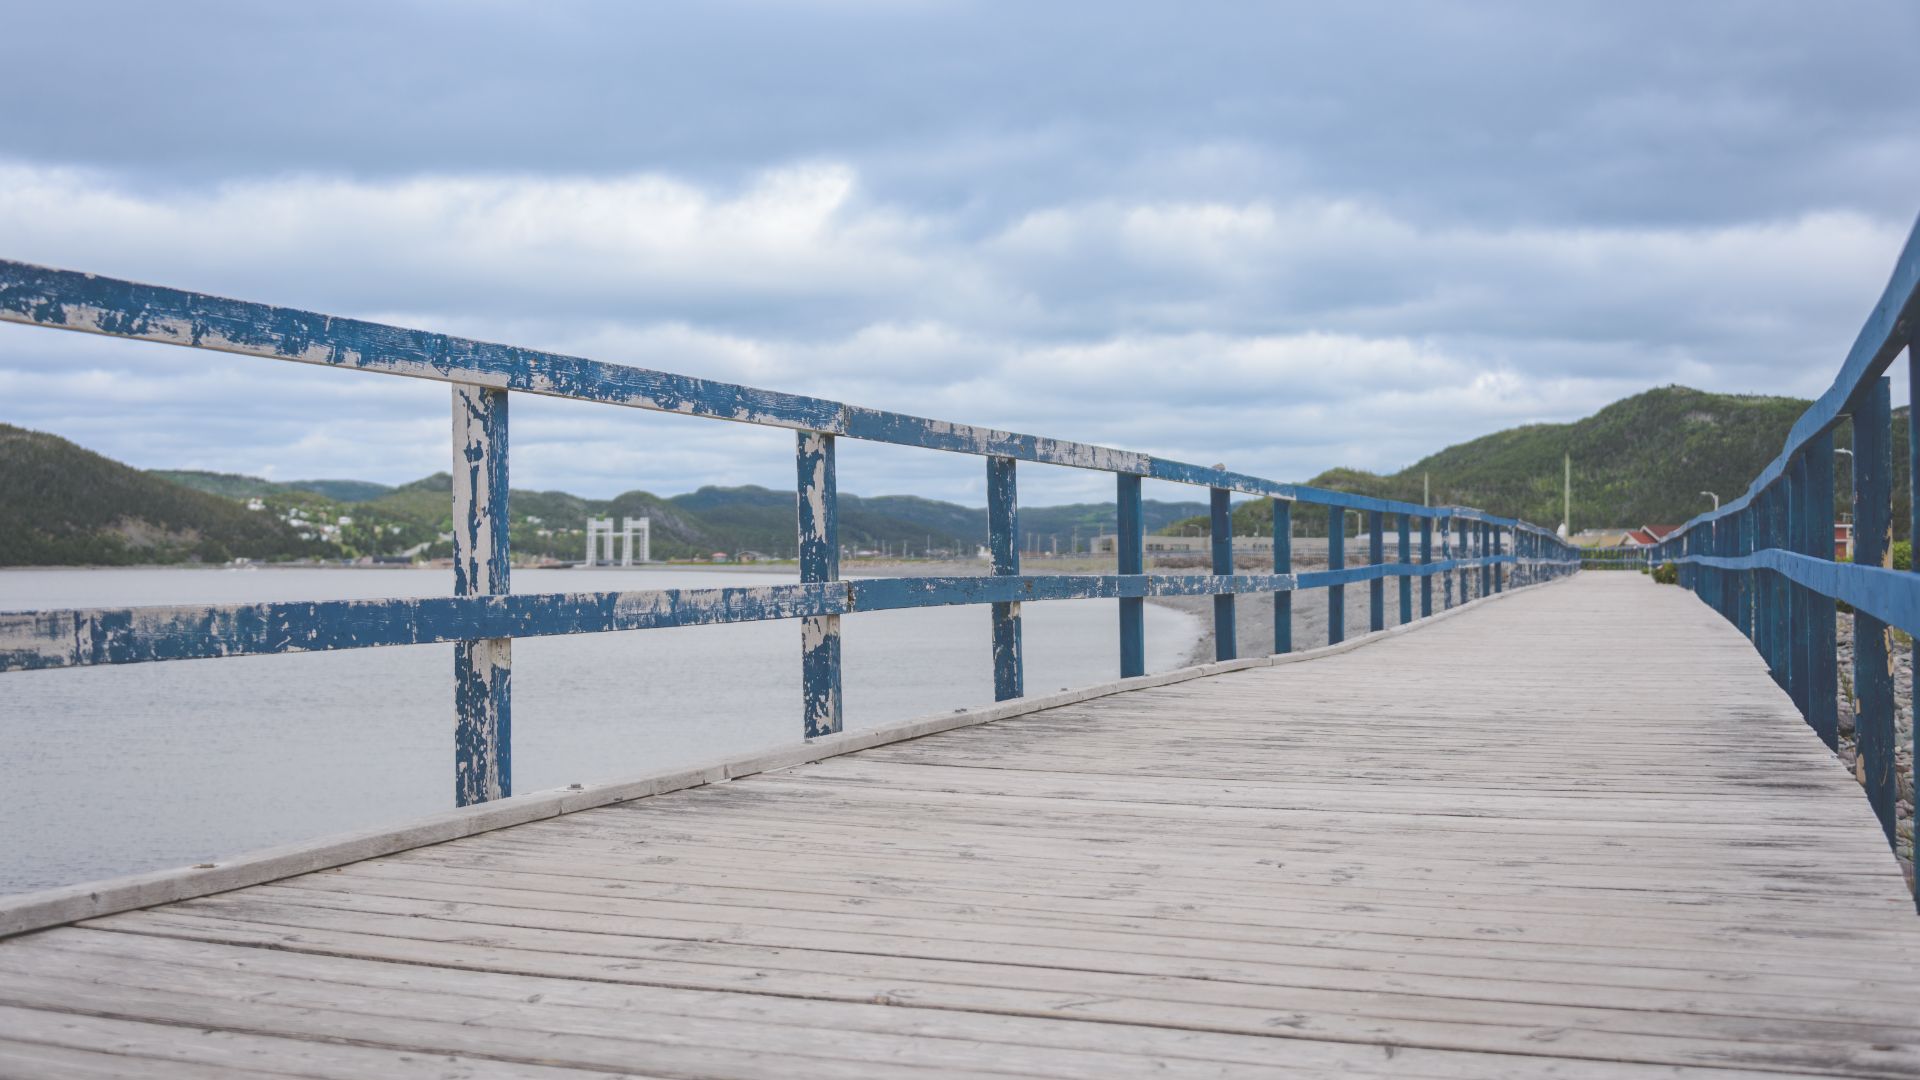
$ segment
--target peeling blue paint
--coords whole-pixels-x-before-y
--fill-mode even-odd
[[[837,526],[837,491],[834,435],[821,432],[804,431],[797,433],[797,517],[799,566],[802,583],[826,583],[839,578],[839,546]],[[812,738],[840,732],[843,720],[841,635],[838,613],[805,617],[802,622],[803,735]]]
[[[1232,493],[1227,489],[1217,487],[1210,489],[1210,542],[1211,567],[1216,578],[1230,576],[1234,573],[1233,544],[1230,497]],[[1238,653],[1235,596],[1229,592],[1213,596],[1214,633],[1217,661],[1234,660]]]
[[[1461,507],[1433,508],[1292,484],[1110,448],[850,406],[840,402],[0,260],[0,320],[302,363],[442,381],[453,385],[454,597],[0,613],[0,671],[454,642],[456,799],[462,805],[511,795],[511,647],[513,638],[778,619],[801,621],[804,734],[812,738],[842,729],[840,617],[851,612],[957,604],[992,605],[996,698],[1023,693],[1022,603],[1061,599],[1117,599],[1121,673],[1128,678],[1145,673],[1144,598],[1211,595],[1219,658],[1236,657],[1236,596],[1250,592],[1274,595],[1276,650],[1292,650],[1292,592],[1317,586],[1329,589],[1331,642],[1344,637],[1344,586],[1369,582],[1378,630],[1385,578],[1399,577],[1402,621],[1410,620],[1411,581],[1421,579],[1423,615],[1431,612],[1432,576],[1445,574],[1449,607],[1456,575],[1466,599],[1468,571],[1516,565],[1549,577],[1578,567],[1561,540],[1534,526]],[[532,393],[796,430],[796,514],[801,584],[759,588],[511,595],[507,529],[509,392]],[[991,576],[839,581],[834,440],[841,436],[987,457]],[[1116,473],[1118,558],[1112,575],[1021,575],[1015,464],[1020,460]],[[1213,528],[1212,574],[1147,574],[1144,554],[1143,477],[1208,487]],[[1230,497],[1235,492],[1274,499],[1274,574],[1236,574],[1232,559]],[[1332,524],[1329,570],[1298,575],[1292,571],[1291,506],[1295,501],[1328,507]],[[1345,567],[1345,510],[1369,514],[1372,565]],[[1440,528],[1444,547],[1456,526],[1463,545],[1471,527],[1483,538],[1478,557],[1432,559],[1431,530]],[[1382,562],[1381,517],[1399,516],[1400,562]],[[1512,530],[1532,560],[1485,547],[1490,530]],[[1422,522],[1422,561],[1408,561],[1409,521]]]
[[[987,485],[989,526],[989,548],[992,574],[997,577],[1017,576],[1020,570],[1016,472],[1016,460],[1006,457],[989,457]],[[1022,630],[1020,600],[992,602],[992,651],[995,693],[998,702],[1023,696]]]
[[[1276,575],[1292,576],[1292,540],[1291,501],[1275,498],[1272,503],[1274,554],[1273,562]],[[1274,653],[1279,654],[1291,653],[1293,648],[1292,590],[1274,592]]]

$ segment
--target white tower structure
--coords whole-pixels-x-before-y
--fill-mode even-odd
[[[614,519],[588,517],[586,525],[586,556],[584,565],[588,567],[600,565],[602,560],[602,537],[605,543],[604,558],[605,563],[612,563],[613,554]]]
[[[650,518],[644,517],[638,518],[628,517],[623,519],[622,528],[622,549],[620,566],[632,566],[635,562],[635,539],[638,538],[639,550],[637,561],[642,563],[651,562],[650,545]]]
[[[618,565],[623,567],[651,561],[651,544],[650,517],[625,517],[617,530],[613,517],[599,518],[588,517],[586,525],[586,551],[585,566],[615,565],[615,545],[619,545]]]

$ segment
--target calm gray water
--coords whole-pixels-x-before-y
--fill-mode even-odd
[[[274,844],[436,812],[452,806],[452,646],[411,647],[4,674],[0,682],[0,892],[15,892],[215,859]],[[799,741],[799,624],[789,621],[520,640],[514,644],[513,781],[520,792],[605,780]],[[851,730],[992,701],[989,616],[985,606],[861,614],[843,619],[846,724]],[[448,594],[451,571],[347,569],[0,570],[0,610]],[[1117,628],[1113,601],[1059,601],[1024,605],[1027,688],[1036,693],[1117,678]],[[514,571],[516,592],[764,585],[790,579],[769,574],[650,570]],[[1205,627],[1197,617],[1148,604],[1148,663],[1155,672],[1179,666]]]

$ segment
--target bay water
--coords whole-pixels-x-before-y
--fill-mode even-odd
[[[274,844],[402,821],[453,805],[451,644],[0,674],[0,894],[213,860]],[[800,742],[799,629],[796,620],[515,640],[512,748],[515,790],[522,792],[607,780]],[[858,614],[843,619],[846,727],[853,730],[992,702],[989,610],[972,606]],[[0,570],[0,610],[448,595],[450,570],[333,568],[185,569],[181,568]],[[1036,694],[1118,678],[1115,602],[1080,600],[1023,604],[1026,688]],[[648,568],[514,571],[513,590],[524,593],[766,585],[794,579],[791,574]],[[1149,671],[1180,667],[1205,628],[1197,616],[1149,604],[1146,609]]]

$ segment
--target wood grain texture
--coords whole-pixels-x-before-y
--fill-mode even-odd
[[[0,941],[0,1075],[892,1077],[1561,1077],[1914,1076],[1920,1069],[1920,924],[1868,804],[1735,628],[1710,606],[1632,574],[1592,574],[1489,604],[1353,651],[1138,690],[456,840],[274,882]]]

